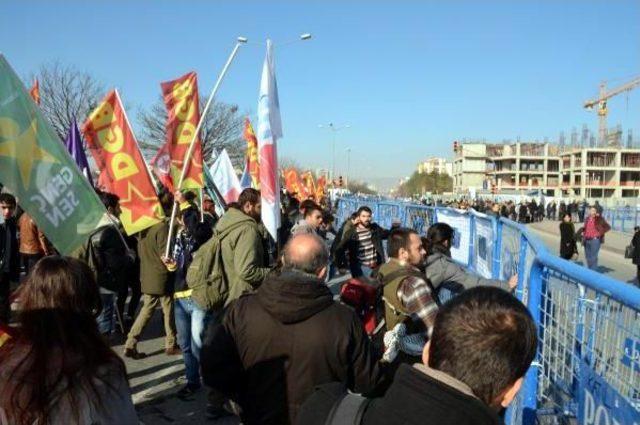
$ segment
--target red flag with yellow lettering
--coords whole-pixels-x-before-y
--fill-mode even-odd
[[[120,204],[122,211],[120,219],[127,234],[130,235],[145,229],[161,221],[164,215],[156,194],[155,190],[127,118],[117,91],[112,90],[91,114],[83,125],[83,131],[88,147],[100,170],[100,181],[108,192],[115,194],[120,198]]]
[[[303,188],[304,198],[305,199],[315,198],[316,191],[315,186],[313,175],[310,171],[305,171],[301,176],[302,184]]]
[[[197,77],[195,72],[191,72],[175,80],[161,83],[163,98],[168,113],[166,127],[166,144],[170,159],[170,174],[172,185],[171,189],[177,189],[184,162],[185,157],[196,130],[200,118],[199,105],[199,100],[197,84]],[[202,148],[199,136],[195,143],[188,167],[181,189],[203,188],[203,173]]]
[[[249,174],[250,175],[253,188],[259,190],[260,188],[258,153],[258,142],[249,118],[246,116],[244,125],[243,136],[247,143],[247,148],[246,152],[247,160],[247,166]]]

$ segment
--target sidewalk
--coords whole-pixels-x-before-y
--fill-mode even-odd
[[[601,250],[605,250],[617,254],[624,256],[625,247],[629,245],[631,241],[632,235],[629,234],[611,230],[605,235],[605,243],[602,245]],[[554,221],[547,220],[540,222],[527,224],[526,226],[551,235],[558,236],[559,238],[559,221]],[[582,227],[582,223],[574,223],[576,231]]]

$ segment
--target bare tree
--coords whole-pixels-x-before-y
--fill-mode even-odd
[[[218,154],[222,149],[226,149],[234,165],[241,166],[243,161],[245,144],[242,136],[243,124],[243,117],[238,111],[238,106],[224,103],[214,103],[210,108],[200,133],[202,144],[203,159],[209,166],[214,149]],[[138,119],[142,128],[139,140],[140,147],[147,156],[152,157],[165,142],[167,113],[162,97],[146,111],[141,108],[138,112]],[[204,99],[200,99],[200,110],[202,111],[206,103]]]
[[[105,93],[104,87],[91,75],[72,66],[65,66],[57,62],[42,65],[36,75],[31,75],[30,80],[38,79],[41,102],[40,108],[60,138],[64,140],[74,119],[81,125],[89,114],[98,104]]]

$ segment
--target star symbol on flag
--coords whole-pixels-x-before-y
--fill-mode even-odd
[[[135,225],[138,220],[145,217],[153,219],[157,219],[154,213],[149,214],[134,207],[141,205],[145,205],[145,210],[148,205],[149,201],[155,201],[154,203],[158,202],[157,196],[154,194],[147,197],[129,181],[127,184],[127,197],[120,199],[120,204],[123,209],[125,208],[130,212],[131,224]],[[128,206],[127,204],[132,204]]]
[[[34,118],[28,127],[22,131],[19,126],[14,120],[5,117],[0,119],[0,138],[6,140],[0,143],[0,156],[4,156],[15,160],[19,169],[23,186],[26,191],[29,188],[32,169],[35,161],[54,163],[58,163],[58,160],[48,152],[39,146],[37,138],[37,122]]]

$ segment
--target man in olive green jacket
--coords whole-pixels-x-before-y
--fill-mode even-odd
[[[265,262],[263,239],[258,224],[261,212],[261,202],[260,193],[254,189],[245,189],[240,195],[236,206],[232,206],[220,219],[216,226],[216,231],[220,233],[227,233],[221,242],[221,250],[223,266],[229,285],[229,295],[225,307],[245,292],[251,291],[259,286],[270,269]]]

